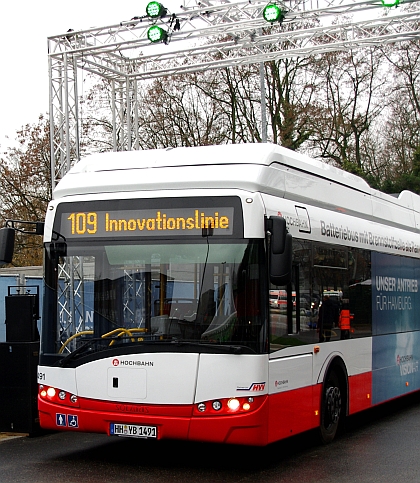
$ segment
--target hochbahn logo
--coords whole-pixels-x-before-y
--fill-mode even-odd
[[[417,372],[418,372],[419,368],[419,363],[416,359],[415,361],[413,355],[405,355],[403,356],[397,355],[397,366],[399,366],[400,370],[400,375],[403,376]]]
[[[115,359],[114,358],[112,362],[112,365],[116,367],[119,366],[147,366],[151,367],[155,364],[151,361],[130,360]]]

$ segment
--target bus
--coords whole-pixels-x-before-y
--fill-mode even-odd
[[[270,290],[269,293],[270,303],[270,307],[280,309],[286,309],[287,307],[287,299],[288,295],[286,290]],[[292,292],[292,298],[294,306],[296,304],[295,300],[296,296],[296,292]]]
[[[323,442],[332,441],[345,417],[420,389],[420,293],[420,197],[406,190],[396,197],[374,190],[361,178],[282,147],[269,144],[245,144],[92,154],[79,162],[59,181],[47,210],[44,228],[44,294],[38,375],[40,427],[52,430],[92,432],[157,440],[170,439],[261,446],[316,428]],[[337,314],[346,309],[350,325],[343,338],[338,320],[334,320],[328,337],[324,337],[318,307],[327,308],[326,298],[333,297]],[[0,231],[2,262],[10,258],[11,224]],[[274,307],[273,294],[284,294],[285,310]]]

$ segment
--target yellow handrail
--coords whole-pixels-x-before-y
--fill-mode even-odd
[[[107,333],[102,335],[101,338],[105,338],[118,333],[117,338],[125,334],[130,337],[132,342],[135,342],[133,335],[134,332],[139,332],[143,333],[148,331],[144,328],[133,328],[129,329],[121,328],[117,328]],[[82,331],[75,334],[69,337],[64,343],[61,347],[58,353],[62,354],[66,346],[74,339],[80,336],[85,335],[93,335],[95,331],[91,330],[85,330],[87,331]],[[113,345],[116,340],[112,340],[109,345]]]
[[[89,330],[87,331],[82,331],[75,334],[68,338],[65,342],[60,349],[58,353],[60,354],[63,352],[65,348],[71,341],[77,337],[84,335],[93,335],[93,330]]]

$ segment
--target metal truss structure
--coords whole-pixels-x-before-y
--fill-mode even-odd
[[[50,104],[51,142],[51,161],[53,188],[58,181],[80,157],[79,133],[80,129],[78,83],[81,71],[109,80],[112,90],[113,150],[139,149],[136,121],[138,112],[137,83],[143,80],[175,74],[188,73],[269,61],[283,58],[319,54],[334,50],[352,49],[400,41],[419,37],[420,8],[417,0],[405,0],[404,5],[411,4],[408,9],[383,8],[381,0],[290,0],[286,3],[278,3],[285,13],[284,21],[270,24],[263,19],[262,12],[268,1],[252,0],[233,2],[226,0],[202,0],[197,7],[186,7],[176,14],[168,13],[157,20],[142,16],[115,25],[70,32],[48,39],[49,53]],[[147,31],[153,23],[161,26],[169,33],[166,43],[154,44],[148,40]]]
[[[81,332],[85,330],[86,318],[85,314],[83,313],[84,301],[83,268],[83,257],[73,258],[70,263],[63,264],[59,266],[59,272],[58,277],[59,281],[58,290],[58,317],[60,325],[60,336],[62,345],[72,334]],[[72,345],[72,350],[74,350],[75,340]],[[69,347],[65,350],[69,352]]]
[[[320,54],[335,50],[348,50],[419,38],[420,10],[418,0],[404,0],[405,9],[384,8],[380,0],[290,0],[277,3],[285,14],[283,21],[270,24],[264,20],[262,13],[269,0],[245,0],[234,2],[227,0],[201,0],[197,7],[185,7],[177,14],[168,13],[159,19],[150,19],[146,15],[100,28],[68,32],[48,39],[50,92],[51,158],[52,189],[80,156],[80,122],[78,85],[83,71],[89,73],[95,78],[106,79],[111,87],[112,140],[114,151],[139,149],[138,122],[139,102],[137,98],[138,83],[144,80],[170,75],[196,72],[264,62],[277,59]],[[63,333],[69,334],[84,331],[83,300],[84,287],[79,287],[82,267],[62,266],[63,291],[60,300],[60,323]],[[131,305],[140,282],[127,273],[126,293],[124,297],[124,318],[135,320],[137,308]],[[154,44],[149,41],[147,32],[151,25],[161,26],[167,33],[166,43]]]

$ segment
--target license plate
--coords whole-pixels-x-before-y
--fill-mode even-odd
[[[126,437],[149,438],[157,438],[157,426],[135,425],[131,424],[111,423],[110,428],[110,435],[124,436]]]

